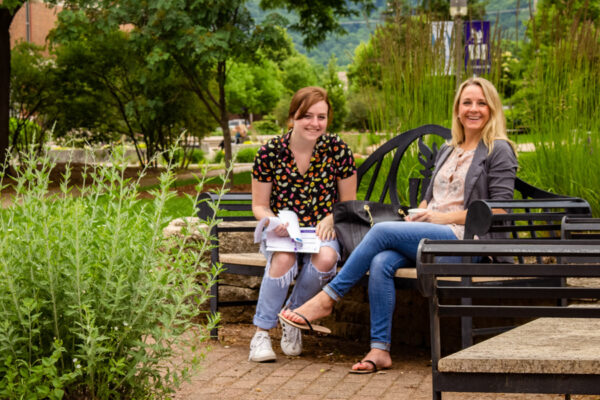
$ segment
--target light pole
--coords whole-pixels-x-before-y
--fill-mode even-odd
[[[456,81],[455,86],[457,90],[461,82],[461,76],[462,66],[464,62],[462,40],[462,36],[463,26],[461,17],[467,15],[467,0],[450,0],[450,14],[454,21],[454,27],[455,31],[454,36],[455,64],[455,71]]]

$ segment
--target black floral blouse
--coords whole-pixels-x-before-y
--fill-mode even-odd
[[[298,215],[301,226],[314,226],[322,219],[331,213],[333,204],[338,200],[337,180],[347,178],[356,173],[356,169],[353,155],[350,149],[341,139],[338,135],[328,134],[322,135],[317,141],[314,149],[309,168],[303,176],[299,173],[292,153],[288,147],[291,131],[281,137],[273,138],[259,150],[255,158],[252,174],[255,179],[261,182],[273,182],[270,200],[270,207],[276,215],[280,209],[291,209]]]

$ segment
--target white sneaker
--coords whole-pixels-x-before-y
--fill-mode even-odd
[[[271,340],[267,331],[257,331],[253,337],[251,341],[250,346],[249,361],[260,362],[276,361],[276,355],[272,349]]]
[[[302,352],[302,339],[301,330],[286,323],[280,320],[282,328],[282,337],[280,342],[283,353],[289,356],[299,356]]]

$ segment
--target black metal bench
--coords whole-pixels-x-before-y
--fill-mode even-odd
[[[450,130],[437,125],[425,125],[401,134],[389,140],[374,151],[358,168],[359,193],[364,193],[362,199],[399,205],[408,203],[412,207],[416,207],[420,202],[424,193],[422,189],[428,186],[432,175],[434,163],[440,143],[451,138]],[[265,261],[261,254],[222,254],[219,250],[219,234],[229,232],[252,232],[256,223],[251,211],[251,193],[229,193],[219,198],[215,193],[202,193],[199,198],[198,213],[199,218],[206,219],[214,216],[214,210],[207,202],[218,203],[217,217],[224,221],[212,229],[214,247],[211,254],[211,263],[221,262],[225,273],[254,276],[263,276]],[[517,194],[528,202],[522,213],[516,213],[510,222],[515,233],[520,232],[524,222],[528,225],[529,232],[543,231],[552,232],[557,229],[560,234],[560,219],[566,215],[590,216],[590,207],[584,200],[562,196],[541,190],[517,178],[515,186]],[[470,209],[465,230],[471,234],[482,234],[482,227],[489,225],[489,229],[502,229],[504,221],[490,211],[488,216],[485,206],[478,206],[472,213]],[[396,289],[414,289],[416,281],[416,270],[412,268],[404,268],[397,271],[395,279]],[[223,301],[219,299],[218,283],[212,287],[210,306],[213,313],[221,307],[251,305],[257,301]],[[465,337],[471,338],[471,332],[465,323]],[[515,202],[515,210],[524,204]],[[405,171],[413,171],[413,177]],[[407,158],[413,158],[412,163],[408,162]],[[510,209],[510,204],[503,203]]]
[[[443,392],[543,393],[564,394],[600,394],[600,303],[600,263],[563,264],[561,260],[575,256],[600,257],[600,240],[550,240],[546,239],[437,241],[425,239],[420,244],[417,262],[418,282],[421,293],[428,298],[430,315],[433,400],[441,400]],[[443,318],[460,318],[465,316],[540,318],[453,354],[445,355],[442,348],[442,332],[439,321]],[[530,258],[526,264],[435,263],[435,257],[446,255],[468,257],[490,255]],[[496,277],[512,280],[512,285],[499,287],[483,286],[452,286],[441,281],[450,277],[488,279]],[[551,278],[564,279],[572,277],[579,279],[592,277],[597,279],[585,281],[586,285],[577,287],[533,287],[527,283],[528,278]],[[545,300],[548,304],[513,303],[517,300]],[[476,304],[459,304],[458,299],[466,298],[477,299]],[[588,304],[562,306],[567,299]],[[560,263],[550,264],[541,258],[553,257]]]
[[[488,233],[503,233],[513,239],[531,238],[536,239],[561,239],[561,221],[574,215],[578,221],[585,221],[591,217],[591,208],[588,202],[582,199],[573,197],[563,197],[531,186],[518,179],[515,183],[515,192],[521,195],[521,199],[499,201],[481,200],[474,201],[469,207],[465,225],[465,239],[472,239]],[[473,344],[473,339],[478,336],[484,336],[505,331],[512,328],[512,326],[474,328],[472,318],[466,316],[461,319],[462,333],[462,348],[468,347]],[[564,280],[553,277],[529,279],[530,285],[564,286]],[[490,285],[497,286],[502,284],[511,285],[511,280],[501,280],[499,281],[489,281]],[[500,214],[493,214],[492,209],[504,209],[508,213]],[[471,283],[470,278],[465,277],[461,279],[463,286]],[[470,298],[464,298],[460,301],[465,305],[470,304]],[[523,257],[517,256],[516,262],[523,263]]]

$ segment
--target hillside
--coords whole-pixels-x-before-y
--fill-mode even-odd
[[[381,12],[385,9],[386,1],[382,0],[376,0],[377,11],[372,14],[368,20],[364,17],[359,17],[344,19],[340,22],[349,33],[342,36],[330,36],[319,46],[309,51],[303,46],[301,36],[293,31],[287,31],[294,43],[297,50],[311,58],[315,63],[326,66],[332,54],[336,55],[339,66],[344,67],[351,63],[355,49],[361,41],[366,43],[378,24],[382,23]],[[486,19],[494,23],[498,20],[504,39],[515,40],[516,27],[518,26],[519,40],[523,40],[525,31],[525,24],[529,17],[529,0],[492,0],[486,6]],[[258,7],[259,0],[250,0],[247,5],[252,14],[257,21],[262,20],[267,13]],[[295,16],[288,13],[284,10],[276,10],[291,21],[295,21]],[[419,0],[410,0],[410,5],[415,6],[423,2]],[[518,22],[516,18],[517,2],[519,3]]]

